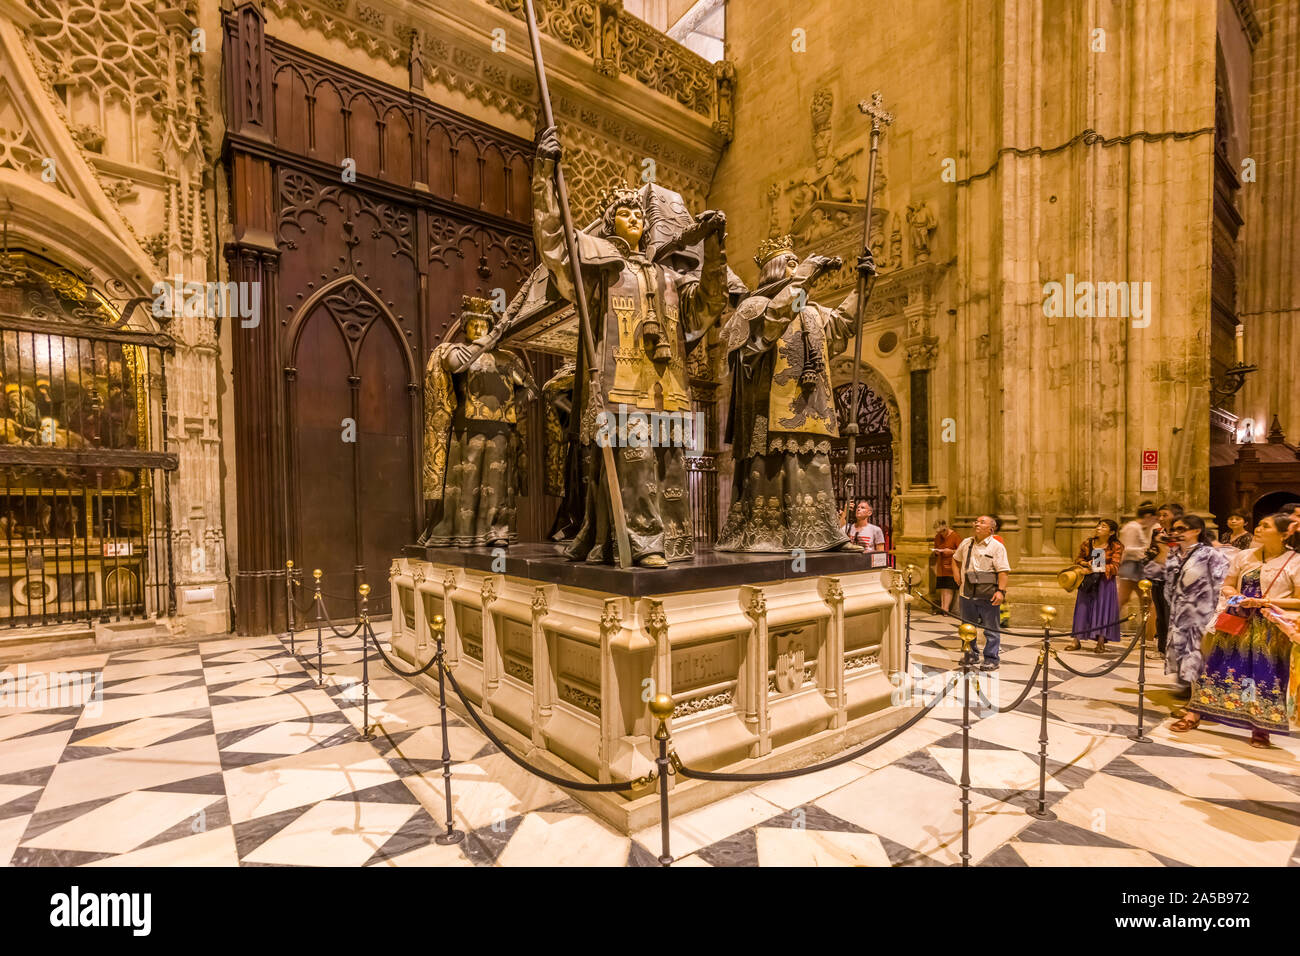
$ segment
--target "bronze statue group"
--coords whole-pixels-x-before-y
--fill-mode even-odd
[[[735,458],[733,497],[715,546],[720,551],[781,553],[863,549],[845,536],[828,460],[832,440],[839,437],[829,372],[831,358],[846,350],[859,300],[855,292],[836,309],[811,301],[808,289],[819,276],[842,267],[841,260],[812,255],[800,261],[789,236],[763,242],[755,259],[760,272],[758,287],[750,292],[726,264],[724,214],[713,209],[691,217],[680,195],[650,182],[635,190],[619,185],[602,195],[600,218],[585,229],[566,237],[554,167],[562,154],[554,127],[540,136],[533,174],[533,233],[540,265],[500,314],[485,299],[464,298],[460,325],[465,341],[447,341],[433,350],[426,367],[423,490],[431,519],[420,543],[437,547],[504,546],[518,538],[513,525],[525,471],[524,403],[540,394],[517,355],[499,344],[543,315],[576,305],[590,319],[595,361],[582,349],[539,391],[546,401],[546,490],[563,498],[551,532],[570,559],[609,564],[617,559],[616,535],[624,528],[633,564],[653,569],[694,557],[695,541],[685,460],[693,440],[687,357],[726,316],[719,334],[732,380],[725,435]],[[863,278],[876,272],[869,251],[856,264]],[[581,267],[575,270],[569,249],[576,248]]]

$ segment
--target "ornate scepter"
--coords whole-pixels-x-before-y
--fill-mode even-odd
[[[857,282],[857,295],[850,414],[845,430],[848,436],[847,459],[844,468],[846,491],[846,522],[854,522],[856,509],[856,449],[858,430],[859,391],[862,332],[866,303],[876,278],[874,274],[868,280],[859,272]],[[863,237],[863,252],[869,252],[872,207],[879,141],[885,127],[893,123],[894,117],[884,109],[882,94],[876,90],[869,100],[858,103],[858,109],[872,119]]]
[[[581,263],[570,209],[568,192],[559,159],[555,163],[554,176],[573,281],[583,349],[589,376],[589,406],[601,407],[603,403],[599,383],[599,370],[596,365],[596,350],[581,275]],[[603,468],[608,486],[619,568],[630,568],[632,563],[626,519],[611,442],[597,442],[602,448]],[[545,128],[555,127],[555,122],[544,67],[539,34],[532,0],[524,0],[524,7],[538,85]]]

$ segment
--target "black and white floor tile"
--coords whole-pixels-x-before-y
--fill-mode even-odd
[[[314,640],[294,655],[280,638],[231,638],[196,644],[88,655],[26,664],[26,681],[48,684],[64,673],[101,673],[104,698],[87,706],[0,708],[0,860],[10,865],[367,866],[657,865],[659,828],[622,836],[593,816],[563,791],[526,773],[461,720],[451,720],[454,820],[468,835],[459,846],[434,844],[446,812],[435,701],[372,660],[370,717],[379,727],[374,740],[361,740],[360,639],[326,641],[323,684],[316,679]],[[1057,818],[1042,822],[1026,811],[1038,808],[1040,700],[1036,691],[1014,712],[982,712],[971,728],[971,862],[991,866],[1300,865],[1300,741],[1276,736],[1274,749],[1254,750],[1244,732],[1211,724],[1183,736],[1169,730],[1172,692],[1156,665],[1149,667],[1144,721],[1152,743],[1130,740],[1138,722],[1135,660],[1104,677],[1076,678],[1053,663],[1048,708],[1048,768],[1044,804]],[[853,762],[803,777],[766,783],[673,819],[670,834],[676,865],[726,866],[784,865],[940,866],[960,863],[961,709],[940,707],[906,733]],[[1031,639],[1008,637],[998,678],[983,685],[1000,706],[1014,701],[1033,672],[1038,652]],[[926,670],[950,669],[957,656],[951,627],[918,615],[912,658]],[[1081,670],[1095,669],[1118,653],[1081,651],[1066,655]]]

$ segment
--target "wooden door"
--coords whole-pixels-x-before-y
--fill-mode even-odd
[[[295,516],[293,552],[306,570],[306,585],[311,586],[311,569],[320,568],[327,609],[335,619],[354,616],[358,584],[370,584],[370,613],[391,613],[387,574],[392,559],[417,536],[413,462],[415,372],[391,316],[365,284],[351,276],[322,290],[304,310],[295,338],[288,392]]]

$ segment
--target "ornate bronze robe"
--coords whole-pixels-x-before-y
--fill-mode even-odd
[[[703,263],[698,273],[682,273],[649,259],[620,239],[577,233],[583,268],[583,289],[592,322],[603,402],[593,404],[584,354],[578,350],[573,421],[577,442],[577,459],[583,482],[583,519],[566,553],[575,560],[612,563],[616,554],[601,450],[596,444],[602,410],[607,433],[616,431],[620,414],[661,412],[683,417],[692,415],[686,364],[686,333],[701,333],[718,320],[726,304],[727,271],[719,237],[711,236],[704,241]],[[639,445],[618,438],[614,453],[633,560],[659,553],[670,562],[688,560],[695,551],[683,446]],[[563,299],[576,301],[558,205],[547,165],[540,161],[534,175],[534,233],[537,250]],[[671,351],[667,362],[654,362],[644,332],[647,321],[656,322]]]
[[[845,350],[851,330],[850,316],[855,310],[856,292],[835,310],[808,301],[798,313],[794,310],[804,281],[797,277],[771,295],[756,293],[742,302],[723,333],[732,377],[726,440],[734,447],[733,499],[716,545],[718,550],[756,552],[822,551],[835,548],[847,541],[837,510],[829,459],[831,440],[839,437],[828,366],[831,359]]]
[[[530,377],[515,354],[503,349],[477,354],[471,345],[447,343],[435,348],[428,362],[425,384],[425,453],[423,473],[424,498],[436,503],[431,511],[429,528],[419,543],[437,547],[469,547],[516,541],[516,495],[526,494],[526,444],[520,392],[534,388]]]

